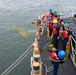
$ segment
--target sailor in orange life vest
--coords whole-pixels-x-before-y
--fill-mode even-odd
[[[57,23],[59,22],[57,20],[53,20],[53,25],[52,32],[51,39],[54,39],[53,44],[54,42],[54,47],[58,49],[58,46],[59,34],[60,27]]]
[[[57,20],[57,11],[56,10],[54,11],[53,12],[52,20]]]
[[[57,13],[57,17],[58,25],[62,25],[60,26],[64,25],[64,23],[62,19],[60,19],[60,16],[62,15],[58,14]]]
[[[65,61],[62,60],[64,59],[66,55],[65,51],[61,50],[58,51],[56,48],[52,47],[51,51],[52,49],[51,56],[49,58],[51,61],[53,65],[53,75],[57,75],[60,62],[61,64]]]
[[[52,11],[53,11],[51,7],[49,10],[49,14],[51,14],[51,16],[49,17],[53,18],[54,14]]]
[[[70,43],[72,35],[72,33],[69,29],[69,26],[66,22],[64,25],[64,29],[62,33],[63,39],[63,48],[64,52],[66,49],[66,45]]]
[[[53,25],[52,20],[49,16],[48,20],[47,25],[50,32],[49,35],[51,36],[52,35],[52,31]]]
[[[56,17],[57,19],[57,11],[55,9],[53,12],[53,17]]]

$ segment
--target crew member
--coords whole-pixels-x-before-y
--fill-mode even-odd
[[[63,38],[63,48],[64,52],[66,49],[66,45],[69,44],[70,44],[71,39],[72,35],[72,33],[69,29],[69,26],[66,22],[64,25],[64,29],[62,34]]]
[[[53,39],[54,47],[58,49],[58,44],[59,36],[59,32],[60,28],[57,23],[59,22],[57,20],[53,20],[53,24],[52,33],[51,39]]]
[[[40,36],[44,35],[43,34],[43,30],[42,26],[41,19],[42,18],[38,17],[37,24],[37,34],[36,34],[38,37],[38,41],[40,41]]]
[[[48,32],[49,35],[47,36],[51,37],[52,33],[53,23],[52,25],[52,20],[49,16],[47,26],[48,26],[49,34]]]
[[[62,25],[60,26],[64,25],[64,23],[62,19],[60,19],[60,14],[57,14],[57,17],[58,25]]]
[[[55,9],[53,12],[53,15],[54,13],[53,17],[57,17],[57,11]]]
[[[53,18],[54,13],[51,11],[53,11],[51,7],[49,10],[49,14],[51,14],[51,18]]]
[[[51,61],[53,65],[53,75],[57,75],[60,62],[61,64],[65,61],[62,60],[64,59],[66,55],[65,51],[61,50],[59,52],[56,48],[52,47],[52,49],[51,56],[49,58]]]

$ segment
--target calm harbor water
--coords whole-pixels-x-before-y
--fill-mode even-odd
[[[33,42],[34,36],[35,36],[36,26],[31,24],[32,19],[33,20],[36,20],[37,18],[37,16],[41,16],[41,15],[49,12],[49,9],[50,7],[54,9],[55,10],[60,11],[64,11],[65,15],[61,17],[68,17],[70,14],[69,12],[71,11],[75,11],[76,13],[76,0],[49,0],[42,0],[44,1],[38,0],[0,0],[0,75],[14,62],[18,59],[18,57],[22,55],[25,51]],[[28,56],[15,68],[7,75],[29,75],[30,73],[30,57],[32,56],[32,52],[30,52]],[[32,34],[26,39],[21,36],[18,32],[13,31],[12,26],[18,26],[23,28],[27,31],[34,33]],[[69,13],[69,15],[67,14]]]

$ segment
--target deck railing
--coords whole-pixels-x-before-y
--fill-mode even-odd
[[[76,41],[74,37],[72,35],[71,46],[71,51],[70,56],[75,67],[76,69]]]

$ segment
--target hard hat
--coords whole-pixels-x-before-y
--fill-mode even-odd
[[[49,11],[52,12],[52,8],[50,8]]]
[[[68,27],[70,26],[66,23],[65,22],[64,27]]]
[[[56,9],[55,11],[54,9],[53,13],[57,13]]]
[[[53,20],[54,25],[55,23],[59,23],[58,22],[57,20]]]
[[[58,17],[60,17],[60,14],[57,14]]]
[[[58,56],[60,59],[64,59],[66,55],[65,51],[61,50],[58,52]]]
[[[51,58],[55,60],[58,59],[56,52],[51,52]]]
[[[49,21],[52,20],[50,17],[48,19]]]

